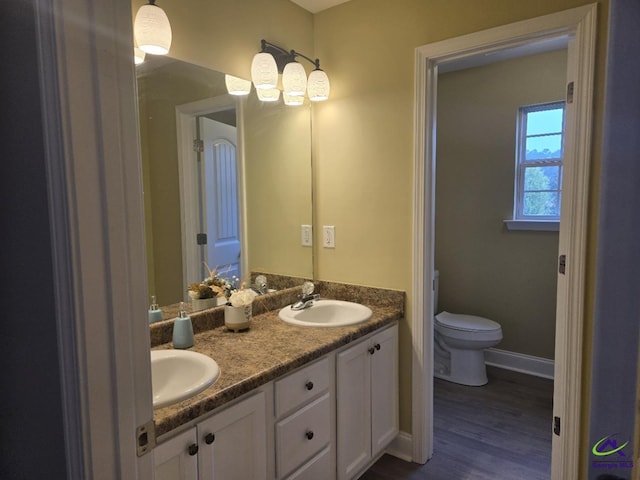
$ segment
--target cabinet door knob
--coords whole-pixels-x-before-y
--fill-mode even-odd
[[[194,443],[195,444],[191,444],[188,448],[188,452],[190,456],[193,456],[197,454],[198,452],[198,445]]]
[[[376,350],[380,350],[381,349],[381,345],[378,343],[377,342],[374,346]]]
[[[205,437],[205,443],[209,445],[213,443],[215,439],[215,435],[212,433],[208,433]]]
[[[314,437],[314,435],[313,431],[310,430],[306,432],[306,435],[305,433],[307,439],[310,440]]]
[[[314,386],[313,382],[309,381],[305,384],[306,389],[310,391],[311,390],[312,390]]]
[[[375,352],[375,351],[374,347],[370,347],[368,350],[368,351],[372,356]]]

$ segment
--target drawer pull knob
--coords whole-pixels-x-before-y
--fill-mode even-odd
[[[313,431],[309,430],[311,431],[307,431],[306,434],[305,433],[307,439],[309,440],[313,439],[314,435]]]
[[[213,443],[215,439],[215,435],[212,433],[208,433],[205,437],[205,443],[209,445]]]
[[[378,343],[377,342],[374,346],[376,350],[380,350],[381,349],[381,345]]]
[[[368,351],[372,356],[375,352],[375,351],[374,347],[370,347],[368,350]]]
[[[312,390],[314,386],[313,382],[309,381],[305,384],[306,389],[309,391],[311,391]]]
[[[191,444],[188,448],[188,454],[191,456],[193,456],[197,454],[198,452],[198,445],[194,443],[195,444]]]

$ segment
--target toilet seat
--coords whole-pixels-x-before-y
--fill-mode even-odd
[[[436,323],[447,328],[461,331],[472,332],[483,332],[501,330],[501,325],[492,320],[482,317],[463,314],[454,314],[445,311],[435,316]]]

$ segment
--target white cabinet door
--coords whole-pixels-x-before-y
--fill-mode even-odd
[[[198,462],[199,480],[267,480],[267,470],[266,401],[264,392],[258,392],[252,396],[228,408],[197,425],[198,440],[201,445]]]
[[[385,448],[398,432],[398,366],[397,325],[394,325],[345,350],[337,355],[337,471],[339,480],[347,480],[353,478],[379,453]]]
[[[375,352],[371,357],[371,369],[372,373],[371,390],[371,412],[372,456],[374,457],[384,449],[396,436],[399,430],[398,411],[398,346],[397,325],[380,333],[372,338],[373,346]]]
[[[337,355],[337,447],[337,462],[338,480],[344,480],[349,479],[363,467],[369,460],[371,456],[371,420],[370,399],[371,391],[370,346],[368,341],[364,341],[342,352]]]
[[[198,469],[196,428],[193,428],[159,445],[153,450],[154,462],[155,480],[198,480]]]

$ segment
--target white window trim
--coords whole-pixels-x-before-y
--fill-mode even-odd
[[[514,205],[513,218],[504,222],[516,222],[523,228],[517,228],[515,224],[506,226],[510,230],[540,230],[543,228],[535,228],[542,222],[558,222],[561,216],[532,216],[524,215],[523,210],[524,196],[524,175],[525,165],[523,160],[526,154],[525,150],[526,138],[526,123],[522,121],[524,116],[531,112],[557,108],[565,108],[565,102],[562,100],[559,101],[547,102],[539,104],[519,107],[518,116],[517,134],[516,145],[516,159],[514,185]],[[560,166],[560,184],[559,193],[562,195],[563,153],[559,160],[549,160],[537,162],[527,162],[526,166],[530,167],[533,166]],[[564,127],[561,135],[563,135],[562,141],[564,145]]]
[[[560,224],[559,220],[504,220],[504,223],[508,231],[553,231],[558,232]]]

